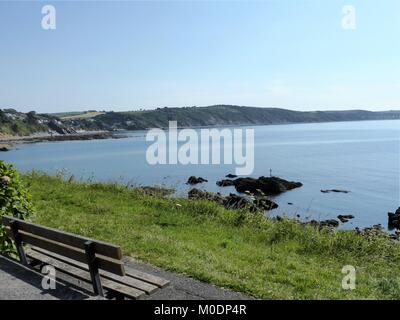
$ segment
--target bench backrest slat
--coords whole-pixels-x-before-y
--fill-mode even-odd
[[[7,216],[3,216],[2,221],[5,226],[10,226],[11,221],[18,221],[18,229],[41,237],[65,244],[69,246],[84,250],[84,244],[88,241],[93,241],[95,248],[95,252],[104,256],[116,259],[122,259],[122,253],[120,247],[110,244],[80,236],[55,229],[50,228],[31,223],[15,218]]]
[[[80,250],[58,243],[34,236],[34,235],[23,232],[19,232],[20,237],[22,242],[37,247],[47,250],[66,257],[83,263],[87,263],[87,258],[84,252]],[[122,261],[112,260],[101,256],[97,256],[96,259],[99,268],[121,276],[125,275],[124,269]]]

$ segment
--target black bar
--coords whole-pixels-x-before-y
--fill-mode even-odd
[[[99,274],[99,271],[95,255],[94,244],[92,241],[86,241],[84,245],[87,258],[88,262],[89,270],[93,287],[94,291],[95,294],[104,297],[104,294]]]
[[[171,320],[175,319],[190,320],[225,320],[234,320],[261,319],[260,315],[265,314],[277,315],[281,318],[293,318],[293,311],[297,318],[318,319],[323,319],[319,310],[328,310],[330,315],[337,319],[342,319],[344,313],[365,318],[377,310],[384,319],[393,319],[397,316],[400,305],[400,300],[386,301],[361,300],[357,301],[336,300],[332,301],[323,300],[313,301],[301,301],[245,300],[232,300],[228,301],[214,300],[199,301],[135,300],[112,301],[98,300],[92,301],[82,300],[78,301],[44,300],[33,301],[29,300],[0,300],[0,308],[13,310],[17,309],[19,314],[29,316],[35,313],[41,314],[45,310],[49,313],[54,310],[53,314],[62,313],[69,318],[76,318],[77,308],[87,310],[94,320],[117,309],[119,313],[136,312],[131,319],[162,320]],[[246,305],[246,314],[236,314],[232,312],[220,314],[202,314],[198,313],[199,305],[207,305]],[[160,315],[155,313],[156,308],[162,305],[170,307],[188,307],[187,315],[183,318],[178,315]],[[272,315],[269,319],[273,319]]]
[[[12,235],[13,236],[17,251],[20,261],[23,265],[28,265],[27,259],[23,248],[22,242],[20,238],[20,235],[18,231],[18,223],[17,221],[13,221],[10,223],[10,227]]]

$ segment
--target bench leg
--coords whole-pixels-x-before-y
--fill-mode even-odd
[[[27,266],[28,264],[26,256],[24,251],[22,242],[20,238],[20,234],[18,232],[18,222],[16,221],[12,221],[10,224],[11,231],[12,235],[13,236],[17,251],[20,261],[22,264]]]
[[[99,271],[96,260],[94,247],[94,243],[91,241],[87,241],[85,244],[85,252],[87,257],[90,275],[94,291],[95,294],[104,297],[104,294],[100,278]]]

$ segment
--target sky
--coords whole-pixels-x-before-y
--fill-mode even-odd
[[[400,0],[346,0],[209,1],[0,1],[0,108],[14,108],[20,111],[55,112],[89,110],[125,110],[150,109],[167,106],[199,106],[226,104],[267,107],[279,107],[297,110],[331,110],[354,109],[381,110],[400,109]],[[56,9],[55,29],[47,30],[42,27],[42,7],[49,4]],[[346,4],[355,8],[355,19],[342,9]]]

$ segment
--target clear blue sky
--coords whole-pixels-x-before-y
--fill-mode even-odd
[[[400,109],[400,0],[321,1],[278,0],[253,2],[231,1],[199,1],[161,2],[115,1],[31,2],[0,1],[0,108],[12,107],[22,111],[52,112],[95,109],[131,110],[164,106],[180,106],[222,104],[233,104],[268,107],[274,106],[302,110],[350,109],[359,108],[374,110]],[[41,7],[46,4],[53,4],[57,11],[56,30],[42,30],[41,25]],[[356,30],[342,29],[342,5],[353,4],[356,10]]]

